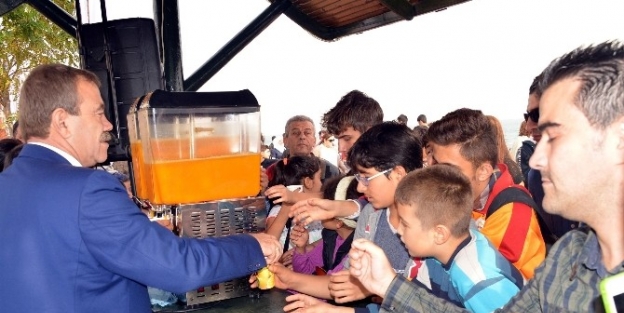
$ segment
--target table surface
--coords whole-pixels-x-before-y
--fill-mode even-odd
[[[254,291],[253,296],[246,296],[219,301],[200,305],[198,308],[185,308],[181,306],[173,306],[153,311],[163,313],[170,312],[188,312],[201,313],[205,312],[216,313],[227,313],[231,312],[244,313],[264,313],[283,312],[283,308],[286,304],[285,297],[291,294],[285,291],[275,288],[264,291]]]

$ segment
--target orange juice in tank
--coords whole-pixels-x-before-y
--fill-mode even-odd
[[[146,98],[136,112],[138,135],[135,141],[131,141],[132,160],[141,164],[133,164],[138,196],[155,204],[165,204],[169,205],[256,196],[260,190],[260,156],[259,152],[260,136],[259,107],[255,98],[248,90],[236,92],[174,92],[156,91]]]

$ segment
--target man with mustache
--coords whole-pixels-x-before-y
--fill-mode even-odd
[[[311,118],[303,115],[297,115],[292,117],[286,122],[285,129],[283,136],[283,140],[286,150],[283,156],[285,158],[293,156],[309,156],[313,155],[313,151],[316,144],[316,135],[314,123]],[[334,165],[324,160],[323,159],[321,180],[324,182],[326,179],[340,175],[339,169]],[[275,165],[267,167],[267,174],[270,181],[274,175]]]
[[[150,221],[129,198],[124,188],[112,174],[89,168],[106,160],[112,125],[107,119],[96,76],[89,72],[61,65],[42,65],[33,70],[23,84],[20,99],[20,129],[27,143],[9,168],[0,175],[0,195],[3,205],[0,209],[0,236],[4,241],[0,256],[0,301],[4,312],[152,312],[146,285],[174,292],[182,292],[248,275],[281,257],[281,246],[275,239],[265,234],[248,234],[206,239],[179,238],[166,229]]]

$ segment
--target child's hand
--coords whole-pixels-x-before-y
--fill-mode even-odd
[[[303,294],[297,294],[286,297],[286,301],[289,302],[284,308],[284,312],[303,312],[312,313],[316,312],[327,313],[354,312],[354,308],[344,307],[339,307],[332,305],[313,297]]]
[[[290,249],[282,255],[281,259],[279,260],[279,264],[280,263],[286,267],[292,269],[292,262],[294,249]]]
[[[291,191],[283,185],[276,185],[269,188],[265,191],[265,195],[275,204],[284,203],[289,203],[291,204],[297,201],[293,197],[295,193]]]
[[[273,271],[274,277],[275,287],[279,289],[286,289],[288,288],[281,278],[289,279],[293,272],[285,267],[279,263],[275,263],[267,267],[272,273]],[[250,277],[248,281],[251,288],[258,288],[259,284],[258,282],[257,273],[253,273]]]
[[[279,263],[276,263],[268,266],[269,270],[274,273],[275,287],[282,290],[287,289],[292,285],[294,277],[295,272],[286,267]]]
[[[293,222],[300,224],[307,225],[314,221],[320,221],[333,218],[336,216],[336,211],[335,206],[337,205],[338,201],[323,199],[314,199],[316,198],[299,201],[290,208],[289,216],[294,218]]]
[[[342,270],[342,271],[334,273],[330,275],[330,282],[328,286],[330,294],[336,303],[346,303],[358,300],[362,300],[372,294],[354,277],[351,276],[348,270]]]
[[[361,238],[353,241],[351,250],[349,251],[350,274],[359,280],[366,289],[376,295],[384,296],[396,274],[392,268],[383,250],[370,241]]]
[[[294,225],[291,229],[291,236],[290,234],[291,241],[297,248],[297,252],[301,253],[305,253],[305,247],[307,246],[309,238],[309,234],[307,229],[305,229],[302,225],[296,224],[298,225]]]

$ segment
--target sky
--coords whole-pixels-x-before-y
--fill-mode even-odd
[[[422,113],[432,122],[453,110],[464,107],[479,109],[502,120],[519,120],[526,109],[528,89],[533,79],[555,58],[577,47],[613,39],[624,40],[624,0],[473,0],[450,8],[330,42],[323,41],[310,34],[283,14],[202,87],[199,91],[251,90],[261,105],[262,133],[268,136],[282,134],[286,119],[298,114],[309,115],[319,125],[322,114],[332,108],[343,95],[354,89],[360,90],[379,101],[384,111],[386,120],[394,120],[400,113],[408,116],[410,126],[415,126],[417,116]],[[267,0],[179,0],[183,69],[185,78],[193,73],[242,29],[270,5]],[[108,18],[153,17],[152,0],[106,0]],[[98,22],[99,16],[97,8],[91,9],[91,22]]]

